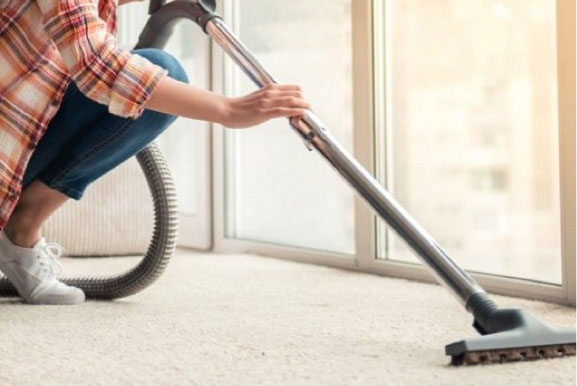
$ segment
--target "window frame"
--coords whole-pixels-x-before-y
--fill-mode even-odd
[[[570,0],[556,0],[558,77],[560,185],[562,264],[562,282],[561,286],[525,279],[472,272],[471,276],[487,291],[496,294],[543,300],[563,304],[575,304],[575,59],[575,4]],[[355,194],[355,238],[356,252],[354,256],[275,244],[262,241],[234,239],[226,236],[226,212],[225,127],[213,123],[212,148],[213,178],[213,251],[219,253],[246,253],[388,276],[437,283],[432,273],[427,267],[399,261],[377,259],[377,238],[376,217],[359,196]],[[382,101],[384,91],[374,86],[379,84],[384,74],[375,71],[383,59],[380,55],[385,53],[375,50],[384,34],[374,32],[381,22],[377,16],[384,2],[376,0],[352,0],[353,112],[354,128],[354,156],[369,172],[374,174],[376,158],[375,143],[380,140],[377,125],[387,119],[375,106]],[[234,77],[234,64],[217,45],[212,45],[212,90],[230,96]],[[234,31],[239,22],[235,17],[235,0],[224,0],[219,2],[217,11]]]

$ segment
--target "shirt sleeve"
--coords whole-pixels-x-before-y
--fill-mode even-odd
[[[138,118],[142,113],[155,88],[168,71],[143,57],[119,47],[115,37],[107,28],[106,22],[98,17],[98,7],[93,0],[37,0],[42,14],[42,24],[61,54],[62,59],[78,89],[89,98],[99,103],[108,105],[110,114],[126,117]]]

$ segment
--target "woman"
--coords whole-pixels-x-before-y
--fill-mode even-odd
[[[294,85],[271,85],[242,97],[230,98],[188,85],[188,76],[178,60],[163,50],[155,49],[121,50],[115,38],[117,6],[133,0],[13,0],[0,8],[0,269],[14,285],[26,302],[34,304],[78,304],[86,300],[83,291],[56,280],[63,269],[57,259],[63,250],[59,243],[46,241],[41,232],[42,224],[70,198],[80,200],[88,185],[140,151],[171,125],[178,116],[219,123],[229,128],[247,128],[277,117],[303,116],[310,105],[303,99],[299,87]]]

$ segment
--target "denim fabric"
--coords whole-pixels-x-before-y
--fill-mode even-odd
[[[80,200],[89,184],[138,153],[170,126],[178,117],[146,109],[138,119],[120,117],[109,113],[108,106],[96,102],[83,95],[72,81],[68,88],[58,111],[49,124],[32,155],[27,166],[23,179],[22,187],[26,188],[34,179],[38,179],[50,187],[76,200]],[[189,82],[186,72],[177,59],[163,50],[151,48],[133,50],[133,52],[168,70],[169,77],[185,82]]]

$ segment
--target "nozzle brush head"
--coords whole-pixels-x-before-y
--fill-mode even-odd
[[[562,344],[555,345],[531,347],[505,349],[497,350],[493,350],[471,351],[452,356],[451,364],[456,366],[463,365],[471,365],[497,363],[534,360],[576,355],[576,344]]]
[[[446,346],[446,354],[452,356],[451,365],[470,365],[488,363],[502,363],[527,360],[534,360],[575,355],[576,349],[576,328],[560,328],[550,327],[538,319],[521,309],[492,309],[487,317],[480,320],[476,319],[473,325],[483,336],[475,338],[462,340]]]

